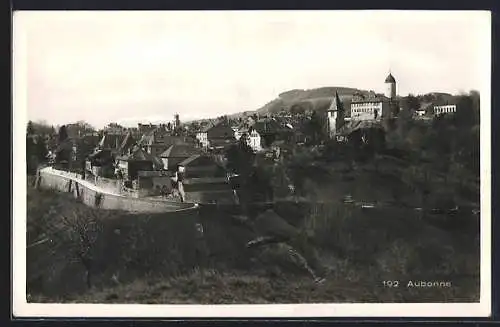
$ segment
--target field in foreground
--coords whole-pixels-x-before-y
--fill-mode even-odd
[[[244,243],[256,236],[218,211],[198,217],[191,213],[183,215],[136,215],[91,209],[62,194],[28,188],[27,260],[28,300],[34,302],[145,303],[243,303],[384,302],[470,302],[479,300],[479,225],[473,216],[425,216],[409,209],[387,208],[366,211],[338,204],[327,205],[280,203],[276,207],[293,225],[313,231],[322,263],[329,267],[331,272],[326,282],[316,286],[308,274],[290,259],[284,246],[276,245],[257,251],[245,249]],[[406,282],[411,281],[450,281],[452,287],[440,288],[406,288]],[[196,238],[193,227],[195,219],[203,223],[205,234],[203,239]],[[384,287],[382,281],[399,280],[401,285],[397,289]]]

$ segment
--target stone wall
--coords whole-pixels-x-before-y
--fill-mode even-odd
[[[51,189],[63,192],[70,192],[78,199],[87,205],[104,209],[115,210],[120,210],[132,212],[141,212],[156,213],[188,210],[196,208],[192,203],[180,203],[161,200],[133,198],[120,195],[99,192],[97,188],[92,187],[83,181],[80,181],[69,173],[55,173],[50,170],[40,170],[39,177],[38,186],[42,188]]]

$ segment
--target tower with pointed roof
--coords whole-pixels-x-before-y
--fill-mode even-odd
[[[345,113],[343,104],[339,97],[338,92],[336,92],[330,106],[327,111],[327,131],[330,138],[335,138],[340,128],[344,125],[344,121]]]
[[[394,77],[390,71],[389,74],[386,78],[385,81],[385,96],[391,100],[396,98],[396,81]]]

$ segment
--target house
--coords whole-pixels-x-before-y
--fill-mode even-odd
[[[118,149],[118,153],[119,155],[123,155],[130,154],[134,146],[138,144],[137,143],[131,132],[128,132],[127,134],[121,143]]]
[[[122,141],[123,135],[121,134],[110,134],[104,131],[101,139],[98,145],[99,150],[100,149],[106,149],[110,150],[114,152],[118,150]]]
[[[158,129],[158,127],[157,125],[149,124],[144,124],[138,123],[138,130],[139,134],[143,134],[148,133],[154,130]]]
[[[253,131],[257,132],[260,137],[260,142],[263,147],[269,147],[275,140],[280,139],[285,139],[293,135],[293,131],[289,128],[283,126],[274,118],[266,118],[257,121],[249,128],[251,138]],[[258,137],[255,135],[255,142],[257,142]]]
[[[128,180],[134,180],[138,178],[138,171],[152,171],[157,170],[162,168],[163,164],[156,159],[151,155],[146,152],[140,147],[135,147],[130,154],[118,156],[116,160],[118,168],[123,179]]]
[[[174,144],[169,147],[162,153],[159,156],[163,163],[165,169],[172,171],[175,171],[178,164],[184,160],[189,158],[194,155],[199,155],[201,150],[196,149],[193,145],[185,144]]]
[[[235,194],[230,184],[227,171],[209,156],[199,154],[189,157],[178,164],[183,168],[184,179],[183,180],[183,188],[186,200],[201,203],[229,203],[234,204],[236,201]]]
[[[138,143],[146,152],[154,156],[158,157],[172,145],[176,144],[196,144],[195,140],[191,137],[183,136],[173,136],[164,131],[158,130],[154,130],[144,135]]]
[[[98,146],[99,142],[99,136],[95,133],[88,133],[80,137],[72,140],[73,144],[74,160],[83,164],[88,156],[93,153],[94,149]]]
[[[443,115],[456,113],[456,105],[454,104],[448,104],[444,105],[438,105],[434,106],[434,116]]]
[[[153,156],[156,156],[160,154],[168,148],[168,145],[164,144],[163,139],[164,141],[165,133],[155,129],[151,130],[144,134],[142,136],[138,143],[142,147],[144,151]]]
[[[223,177],[226,177],[227,173],[225,169],[209,156],[201,154],[195,154],[179,162],[178,165],[184,167],[184,175],[185,179],[198,178]]]
[[[247,134],[246,133],[247,140],[247,144],[256,152],[258,152],[262,150],[262,139],[260,134],[257,129],[253,128],[255,127],[250,127]]]
[[[360,93],[354,95],[352,99],[350,107],[351,111],[349,120],[357,120],[366,121],[375,120],[375,121],[394,116],[398,110],[396,86],[396,81],[393,75],[389,73],[384,82],[385,90],[385,94],[379,95],[372,91],[366,96]]]
[[[104,131],[109,135],[123,135],[126,133],[127,129],[115,123],[111,123],[104,127]]]
[[[424,104],[423,102],[417,110],[415,110],[414,115],[417,118],[422,118],[428,115],[433,112],[433,104],[429,102],[425,102]]]
[[[385,96],[378,96],[372,93],[367,97],[360,95],[353,98],[351,104],[351,120],[380,120],[383,118],[390,116],[391,109],[389,101]]]
[[[196,139],[200,144],[203,148],[208,148],[209,144],[208,137],[208,130],[212,128],[214,126],[210,125],[204,126],[201,130],[196,133]]]
[[[235,134],[234,130],[228,123],[223,121],[212,127],[206,130],[206,135],[209,145],[209,147],[213,148],[217,148],[226,146],[226,144],[230,144],[236,141]]]
[[[109,149],[101,149],[97,148],[93,153],[89,155],[85,163],[85,171],[90,173],[94,176],[107,177],[112,177],[114,174],[114,159],[113,152]]]

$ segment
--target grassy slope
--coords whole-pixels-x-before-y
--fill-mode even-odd
[[[193,237],[189,228],[192,217],[173,219],[166,216],[133,216],[117,212],[106,212],[87,208],[64,195],[30,189],[28,193],[28,242],[35,242],[43,233],[54,241],[28,249],[28,277],[28,288],[34,301],[108,302],[131,303],[247,303],[340,302],[473,301],[479,298],[479,237],[477,221],[472,217],[461,217],[462,221],[472,222],[458,226],[439,223],[439,217],[427,217],[408,209],[389,209],[365,211],[340,204],[313,205],[294,207],[287,202],[277,207],[288,220],[298,216],[294,224],[314,232],[320,257],[332,272],[325,284],[315,287],[308,275],[288,259],[285,247],[277,245],[257,252],[244,249],[244,243],[255,236],[220,213],[204,216],[205,240],[200,242]],[[83,266],[72,259],[75,246],[74,237],[61,222],[61,217],[71,215],[76,207],[83,216],[95,217],[101,227],[92,250],[96,262],[93,287],[89,290],[85,288]],[[360,196],[389,194],[387,183],[371,180],[374,174],[358,173],[356,177],[359,184],[352,181],[342,181],[340,175],[331,177],[337,188],[347,192],[356,185]],[[398,279],[404,284],[410,279],[444,280],[453,282],[453,288],[411,289],[401,286],[398,290],[382,288],[382,280]],[[332,199],[332,195],[317,192],[316,200]],[[303,212],[305,219],[296,213]]]
[[[355,92],[360,92],[366,95],[369,91],[343,87],[323,87],[309,90],[292,90],[282,93],[276,98],[257,110],[258,113],[262,114],[271,113],[275,113],[284,108],[288,110],[295,104],[304,104],[309,108],[313,110],[326,110],[330,104],[332,97],[334,97],[337,91],[341,99],[346,104],[350,101]]]

